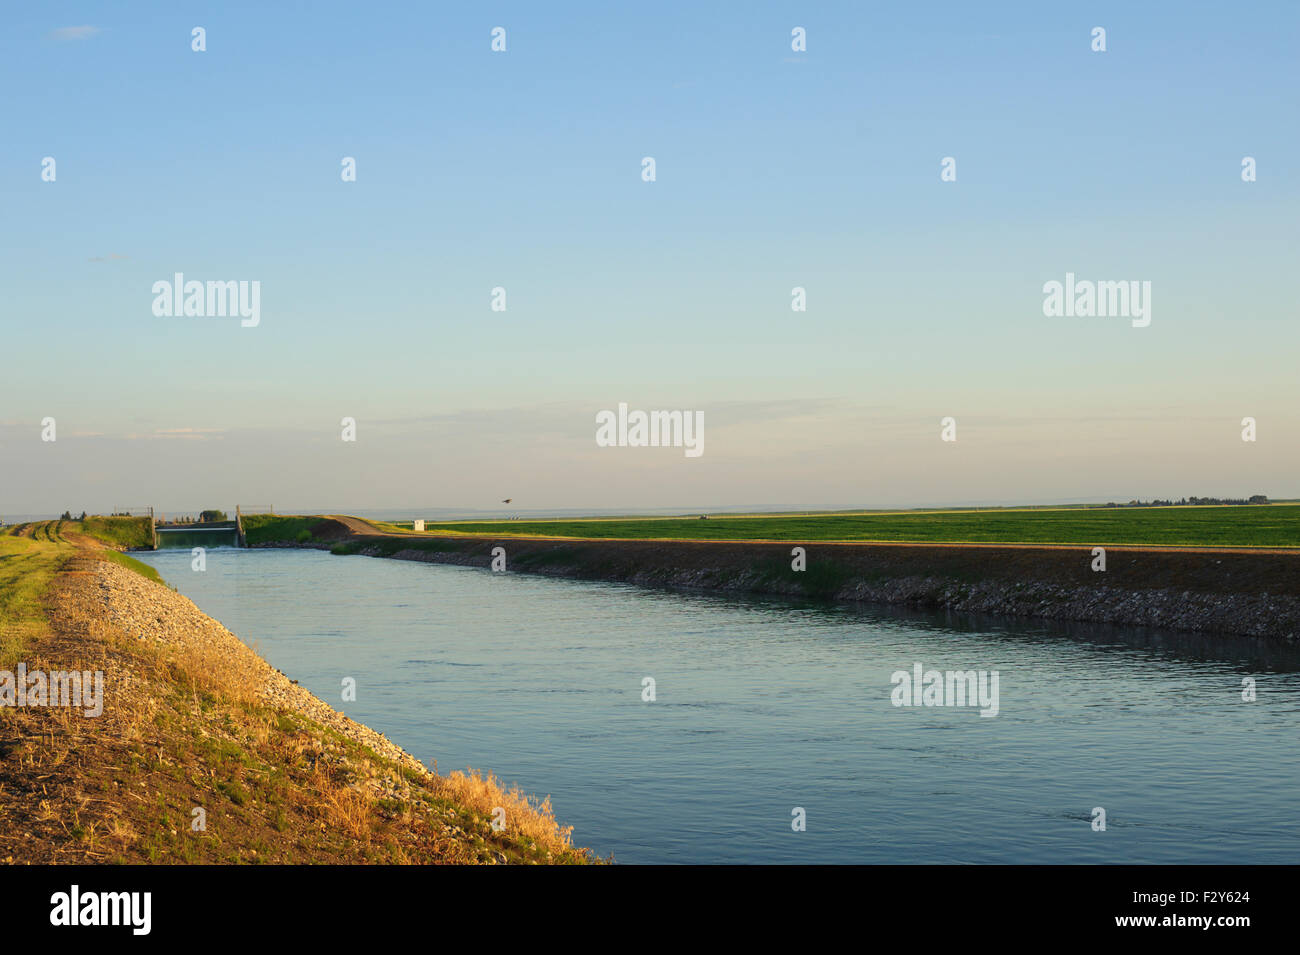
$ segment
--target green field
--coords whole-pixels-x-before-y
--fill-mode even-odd
[[[706,520],[695,518],[656,518],[483,521],[426,524],[426,533],[468,535],[553,536],[583,538],[772,540],[794,542],[811,541],[1025,543],[1046,543],[1092,545],[1163,545],[1273,547],[1300,547],[1300,505],[1257,505],[1103,508],[1098,507],[884,512],[841,514],[712,516]],[[412,524],[376,524],[381,529],[410,531]]]

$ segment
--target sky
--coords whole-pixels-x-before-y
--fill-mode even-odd
[[[0,517],[147,505],[170,511],[273,502],[277,510],[419,508],[606,511],[890,507],[1300,494],[1300,346],[1295,288],[1300,180],[1300,5],[1292,3],[655,3],[49,3],[6,6],[0,37],[0,461]],[[703,411],[706,449],[597,446],[596,413],[618,408]],[[155,315],[153,284],[179,273],[188,280],[260,282],[260,319]],[[1044,316],[1044,282],[1150,281],[1150,318]],[[791,310],[793,288],[806,289],[806,311]],[[956,441],[941,440],[943,418],[956,419]],[[1245,416],[1256,418],[1256,441],[1241,440]],[[1243,157],[1255,159],[1256,181],[1242,181]],[[342,181],[343,158],[355,159],[356,181]],[[944,157],[955,159],[956,181],[942,180]],[[493,288],[505,288],[505,311],[492,310]]]

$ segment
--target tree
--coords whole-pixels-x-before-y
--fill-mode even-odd
[[[61,516],[60,520],[73,520],[69,511],[65,510]]]
[[[224,522],[228,519],[225,512],[213,509],[209,509],[201,511],[199,519],[200,522]]]

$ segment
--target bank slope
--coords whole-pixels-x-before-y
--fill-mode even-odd
[[[90,862],[299,863],[576,863],[591,861],[590,853],[572,846],[569,830],[556,824],[549,806],[480,774],[439,775],[374,731],[345,717],[271,667],[239,639],[180,595],[85,547],[63,542],[8,538],[4,544],[23,565],[21,573],[0,575],[0,633],[5,655],[0,670],[103,672],[102,714],[88,717],[85,706],[0,706],[0,861],[12,863]],[[492,825],[495,808],[505,809],[505,829],[499,832]]]

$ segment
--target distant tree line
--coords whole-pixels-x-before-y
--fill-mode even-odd
[[[207,509],[200,512],[197,522],[228,522],[227,512],[215,509]],[[194,518],[190,517],[174,518],[171,523],[195,523]],[[113,512],[110,517],[128,517],[133,516],[128,512]],[[61,515],[60,520],[74,520],[69,510]],[[87,514],[84,510],[79,517],[74,519],[85,521]]]
[[[1245,499],[1229,499],[1210,497],[1186,497],[1176,500],[1162,500],[1158,499],[1149,501],[1132,500],[1126,503],[1108,502],[1104,507],[1142,507],[1204,505],[1231,505],[1268,504],[1268,499],[1266,495],[1258,494]]]
[[[170,520],[161,515],[157,523],[172,525],[214,522],[228,522],[227,512],[215,509],[206,509],[201,511],[197,519],[189,515],[174,516]]]

